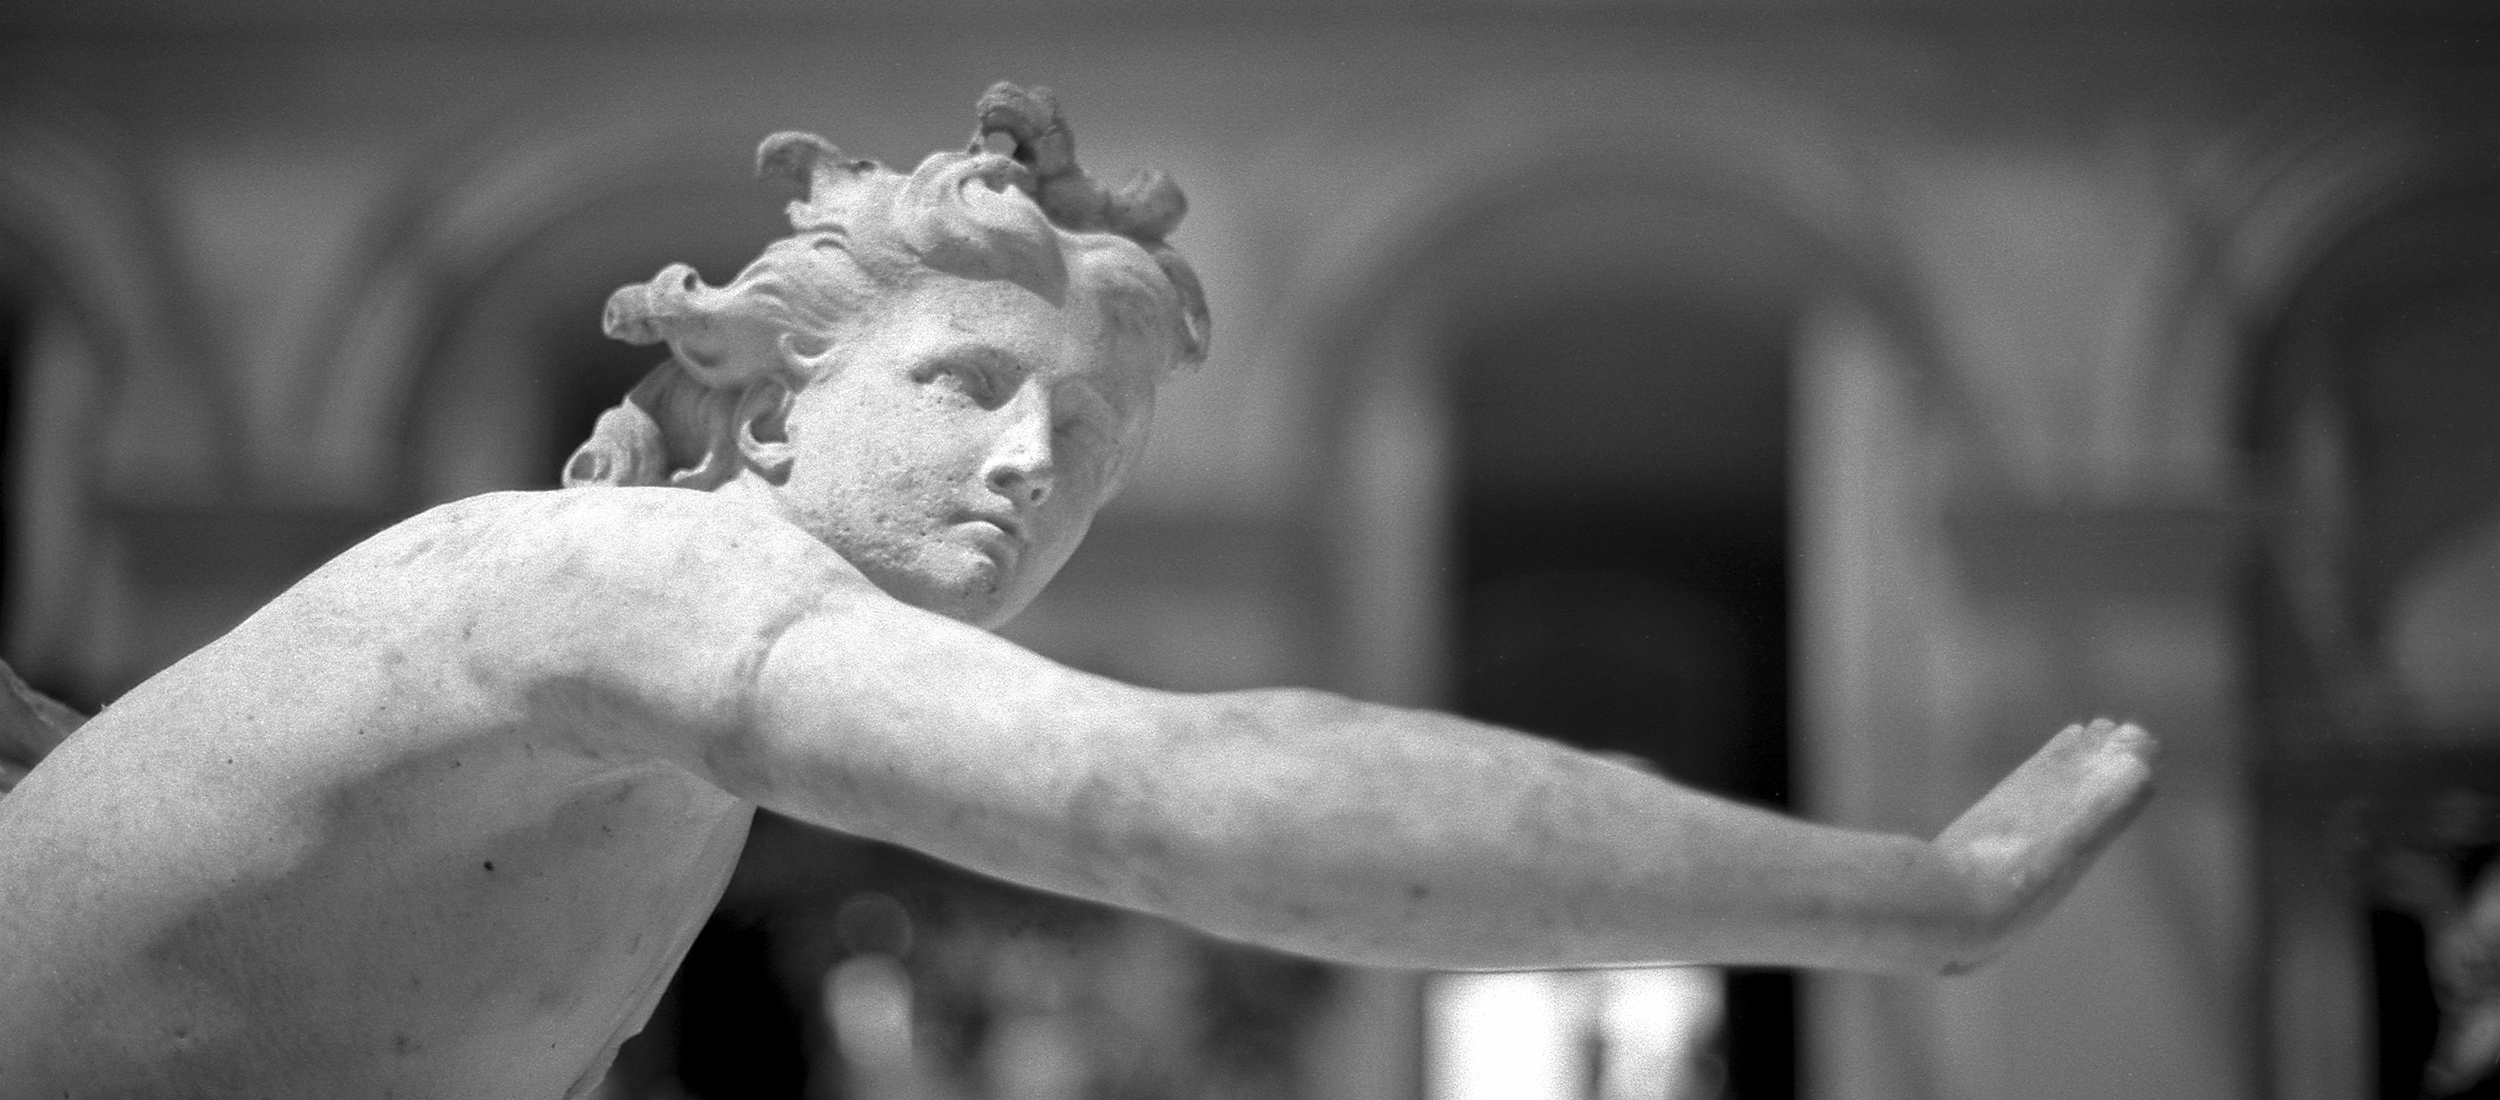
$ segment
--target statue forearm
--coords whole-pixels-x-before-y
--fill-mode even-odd
[[[1828,828],[1742,806],[1553,743],[1441,715],[1368,706],[1307,692],[1254,692],[1206,700],[1204,727],[1162,741],[1150,763],[1141,761],[1131,804],[1097,816],[1143,832],[1114,847],[1157,857],[1135,862],[1172,915],[1214,931],[1293,951],[1376,965],[1479,969],[1707,960],[1933,972],[1969,955],[1986,930],[1984,894],[1946,849],[1912,838]]]

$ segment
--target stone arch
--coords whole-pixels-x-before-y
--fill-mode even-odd
[[[656,110],[637,104],[612,107],[585,117],[548,109],[495,133],[458,142],[381,203],[363,231],[364,267],[323,312],[322,332],[295,371],[302,384],[284,388],[298,401],[289,421],[307,426],[296,453],[264,458],[295,470],[290,476],[299,492],[367,504],[405,505],[403,462],[413,404],[483,285],[546,236],[644,194],[736,187],[757,211],[776,209],[776,198],[746,177],[752,124],[725,110],[696,105]],[[596,312],[582,322],[596,331]]]
[[[1930,384],[1951,389],[1938,342],[1929,334],[1915,279],[1887,236],[1889,177],[1833,123],[1798,109],[1772,104],[1736,112],[1724,104],[1657,104],[1623,110],[1617,117],[1638,120],[1562,130],[1533,129],[1539,111],[1522,110],[1491,125],[1456,117],[1410,143],[1432,152],[1389,156],[1369,188],[1345,203],[1318,235],[1324,241],[1360,241],[1362,248],[1330,248],[1295,282],[1307,290],[1290,301],[1276,330],[1297,335],[1302,356],[1321,363],[1343,358],[1347,344],[1470,229],[1554,201],[1604,191],[1632,191],[1710,202],[1742,211],[1830,262],[1832,283],[1857,296],[1912,349]]]
[[[2278,521],[2258,533],[2272,543],[2303,536],[2288,511],[2287,420],[2308,397],[2302,387],[2328,387],[2345,399],[2348,349],[2322,348],[2319,335],[2352,314],[2385,312],[2415,298],[2476,280],[2500,280],[2489,244],[2500,239],[2500,129],[2437,132],[2419,119],[2354,116],[2314,133],[2257,185],[2211,253],[2220,286],[2230,287],[2238,353],[2208,370],[2222,379],[2187,379],[2182,384],[2228,396],[2214,411],[2212,431],[2251,456],[2244,484],[2253,504]],[[2500,498],[2500,486],[2478,469],[2465,467],[2436,479],[2446,496],[2485,498],[2482,507],[2463,500],[2413,502],[2421,515],[2353,517],[2380,546],[2347,548],[2370,560],[2363,572],[2336,579],[2339,606],[2328,613],[2350,637],[2312,644],[2358,644],[2377,634],[2377,609],[2410,564]]]
[[[150,189],[138,142],[76,103],[51,97],[20,105],[0,117],[0,294],[21,317],[14,363],[9,503],[8,655],[30,679],[89,704],[99,701],[120,674],[111,655],[131,604],[110,520],[116,505],[230,497],[244,490],[240,446],[223,357],[175,265],[166,211]]]
[[[652,182],[600,196],[541,226],[448,300],[437,338],[413,378],[399,449],[397,489],[419,505],[500,489],[553,488],[566,457],[589,435],[593,422],[666,353],[609,339],[600,328],[605,301],[621,284],[646,282],[664,263],[689,263],[713,283],[726,283],[770,240],[788,232],[773,193],[724,164],[716,181]]]
[[[1774,100],[1741,105],[1686,98],[1653,82],[1628,81],[1594,90],[1547,87],[1499,90],[1442,110],[1398,147],[1366,152],[1366,186],[1331,202],[1336,212],[1314,235],[1325,244],[1291,283],[1298,289],[1265,327],[1285,343],[1260,350],[1307,377],[1316,460],[1295,471],[1293,496],[1320,513],[1342,516],[1346,503],[1328,472],[1346,463],[1365,343],[1379,334],[1382,323],[1446,280],[1445,268],[1484,228],[1539,209],[1595,196],[1630,194],[1731,213],[1817,263],[1810,294],[1844,301],[1884,331],[1924,403],[1985,443],[1989,427],[1954,380],[1908,261],[1893,238],[1889,173],[1830,117]],[[1586,114],[1535,101],[1565,95],[1572,102],[1610,102],[1606,118],[1557,129],[1540,121]]]
[[[1375,161],[1371,181],[1320,234],[1330,245],[1275,328],[1296,342],[1286,357],[1306,370],[1319,460],[1303,471],[1300,495],[1328,520],[1335,608],[1339,687],[1394,701],[1448,706],[1450,654],[1433,654],[1453,633],[1445,568],[1452,517],[1435,511],[1429,465],[1457,442],[1396,404],[1426,400],[1441,371],[1430,330],[1491,300],[1480,276],[1453,269],[1489,263],[1482,243],[1515,224],[1575,205],[1599,222],[1607,205],[1647,205],[1725,221],[1729,235],[1759,237],[1769,270],[1749,292],[1770,297],[1790,343],[1783,367],[1794,377],[1811,344],[1884,345],[1875,368],[1914,398],[1893,405],[1925,423],[1902,429],[1924,441],[1956,433],[1986,448],[1991,430],[1953,371],[1895,224],[1891,172],[1833,118],[1786,104],[1683,97],[1669,88],[1628,86],[1573,98],[1612,104],[1605,118],[1580,127],[1538,128],[1538,118],[1575,117],[1574,112],[1462,105]],[[1678,269],[1680,260],[1640,254],[1675,239],[1671,229],[1652,225],[1630,240],[1582,239],[1638,274],[1658,277]],[[1816,813],[1866,823],[1862,807],[1914,801],[1918,787],[1858,776],[1881,793],[1855,796],[1818,790]],[[1553,254],[1496,277],[1530,281],[1555,274],[1569,259]],[[1801,732],[1797,773],[1821,779],[1836,769],[1813,763]],[[1840,1011],[1853,1019],[1882,1017],[1853,1001]],[[1809,1019],[1818,1034],[1836,1027],[1837,1014]],[[1788,447],[1808,431],[1802,418],[1789,427]]]
[[[90,350],[93,368],[108,383],[99,395],[92,462],[111,477],[181,478],[186,488],[232,489],[241,472],[234,437],[213,427],[232,419],[215,411],[227,398],[221,349],[204,341],[201,313],[174,264],[168,219],[134,153],[139,145],[101,117],[69,103],[50,102],[0,118],[0,229],[20,292],[51,302]],[[210,412],[185,419],[175,411],[195,401]]]
[[[2240,487],[2252,521],[2244,634],[2252,689],[2262,910],[2257,1039],[2260,1079],[2288,1097],[2358,1092],[2370,1071],[2407,1073],[2393,1062],[2372,1067],[2371,1032],[2428,1034],[2431,1021],[2380,1015],[2369,949],[2385,921],[2364,918],[2370,907],[2404,908],[2372,892],[2368,870],[2387,851],[2431,861],[2448,856],[2424,808],[2489,797],[2491,695],[2482,690],[2495,652],[2481,637],[2489,614],[2500,448],[2485,444],[2500,388],[2488,383],[2487,352],[2456,356],[2456,336],[2500,336],[2500,129],[2376,105],[2254,143],[2265,156],[2246,156],[2208,256],[2238,344],[2204,379],[2210,429],[2247,456]],[[2412,650],[2448,667],[2408,668],[2402,638],[2414,632]],[[2461,669],[2474,692],[2441,699]],[[2436,588],[2427,601],[2405,596],[2415,579]],[[2475,420],[2462,432],[2434,430],[2459,418]]]
[[[2148,454],[2209,457],[2224,478],[2212,487],[2225,498],[2237,497],[2256,472],[2246,466],[2262,399],[2266,354],[2304,285],[2333,253],[2393,210],[2432,194],[2494,177],[2500,132],[2464,133],[2386,103],[2322,104],[2305,95],[2273,102],[2177,167],[2180,249],[2149,273],[2143,296],[2163,305],[2153,324],[2150,345],[2164,360],[2151,372],[2140,405]]]

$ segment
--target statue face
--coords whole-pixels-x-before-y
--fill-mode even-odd
[[[1002,623],[1026,606],[1071,555],[1146,439],[1157,380],[1172,352],[1167,340],[1114,325],[1084,279],[1073,279],[1060,305],[1004,280],[972,281],[933,275],[893,294],[843,334],[790,408],[786,429],[792,460],[786,479],[772,489],[787,516],[838,552],[891,595],[925,609],[986,627]]]

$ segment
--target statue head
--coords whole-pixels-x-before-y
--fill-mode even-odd
[[[1047,91],[1000,84],[983,96],[970,149],[933,154],[907,175],[843,154],[813,134],[776,133],[758,149],[758,174],[800,182],[808,194],[788,207],[794,235],[774,242],[730,283],[712,288],[682,264],[614,293],[603,320],[608,335],[636,343],[665,343],[672,354],[606,415],[566,465],[565,485],[667,485],[737,494],[773,507],[826,542],[897,598],[987,626],[1014,614],[1055,573],[1143,448],[1157,383],[1173,369],[1203,361],[1209,336],[1206,306],[1193,272],[1164,241],[1186,208],[1178,187],[1158,172],[1109,189],[1077,167],[1071,135]]]

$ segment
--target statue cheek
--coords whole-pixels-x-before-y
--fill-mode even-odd
[[[889,449],[899,455],[914,456],[920,463],[928,463],[939,456],[970,449],[964,445],[965,428],[953,422],[954,418],[935,415],[914,415],[894,418],[889,424],[887,439]]]

